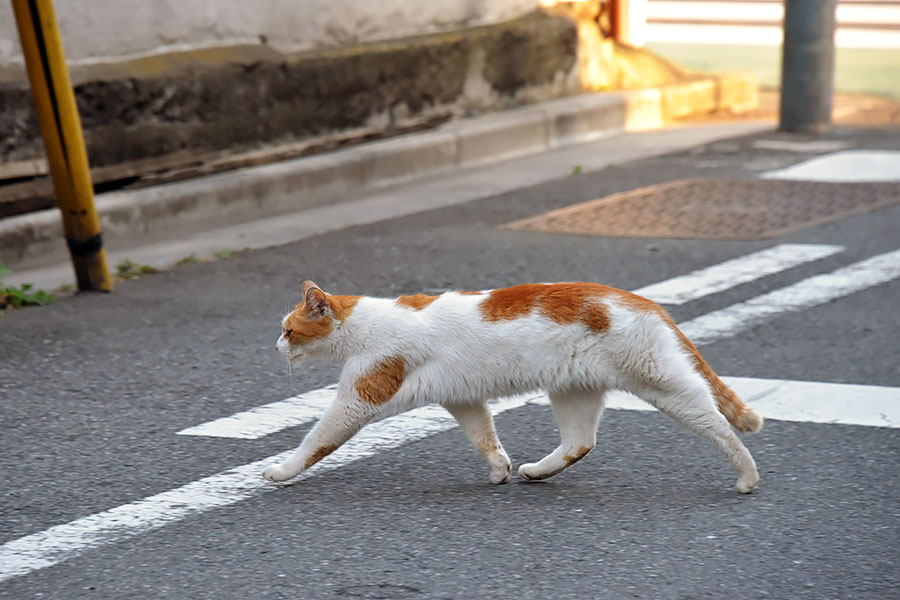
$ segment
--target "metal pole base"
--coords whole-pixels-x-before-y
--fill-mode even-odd
[[[781,82],[780,115],[779,130],[791,132],[822,132],[830,127],[833,102],[836,11],[838,0],[785,0],[784,31]]]

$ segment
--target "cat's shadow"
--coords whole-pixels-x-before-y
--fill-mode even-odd
[[[751,500],[761,494],[742,495],[729,488],[727,482],[693,482],[689,484],[673,478],[625,479],[619,473],[613,478],[560,477],[543,481],[526,481],[514,476],[508,483],[500,485],[474,480],[444,481],[424,480],[417,482],[406,481],[410,485],[388,485],[384,478],[379,485],[364,490],[368,505],[398,506],[410,503],[423,504],[439,504],[442,509],[484,509],[493,505],[508,510],[512,508],[530,510],[551,507],[576,510],[589,506],[594,512],[609,509],[648,512],[676,510],[691,511],[699,507],[722,506]],[[328,487],[339,485],[345,494],[353,484],[352,480],[330,483],[323,479],[316,482],[308,480],[278,485],[299,492],[321,493]],[[360,497],[354,493],[349,498]]]

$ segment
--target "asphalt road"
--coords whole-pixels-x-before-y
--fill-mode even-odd
[[[548,482],[489,485],[486,467],[457,428],[430,436],[288,486],[65,556],[58,564],[0,581],[1,598],[888,598],[899,593],[898,429],[769,420],[761,433],[745,439],[761,470],[761,485],[752,496],[736,495],[729,466],[712,448],[657,413],[608,411],[594,452],[574,468]],[[6,543],[287,450],[300,440],[309,424],[253,440],[175,436],[182,429],[335,382],[338,368],[314,363],[289,372],[273,348],[282,313],[297,301],[300,280],[311,277],[330,292],[381,295],[448,288],[491,288],[528,281],[593,280],[630,290],[784,242],[842,244],[844,252],[669,309],[680,322],[899,247],[900,205],[757,241],[664,240],[591,237],[497,230],[497,225],[610,193],[687,176],[746,176],[806,159],[807,153],[753,149],[751,139],[774,137],[762,134],[568,177],[504,195],[185,267],[119,284],[116,294],[67,297],[46,308],[12,311],[0,319],[0,543]],[[897,302],[900,280],[893,280],[825,304],[778,316],[746,331],[700,348],[721,375],[899,387]],[[497,416],[497,430],[515,465],[539,458],[557,444],[549,407],[525,406]],[[900,149],[900,131],[837,131],[829,136],[855,147]]]

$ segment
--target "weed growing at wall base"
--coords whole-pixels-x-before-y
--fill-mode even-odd
[[[27,306],[41,306],[49,304],[54,300],[54,296],[42,290],[33,290],[32,284],[22,284],[19,286],[9,286],[5,284],[0,279],[0,315],[4,314],[5,310],[11,308],[19,308]],[[12,272],[0,263],[0,278]]]
[[[159,272],[157,269],[149,265],[140,265],[128,259],[125,259],[116,265],[116,277],[122,280],[134,279],[143,275]]]

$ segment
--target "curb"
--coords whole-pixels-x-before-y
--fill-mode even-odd
[[[336,151],[129,191],[111,192],[97,195],[96,203],[105,242],[122,248],[183,237],[188,234],[338,202],[352,194],[462,169],[485,165],[597,139],[621,132],[660,128],[673,119],[691,114],[728,110],[736,112],[757,106],[758,98],[755,79],[750,75],[730,74],[654,88],[621,92],[584,93],[471,119],[450,123],[428,132],[407,135]],[[33,268],[67,260],[61,218],[57,208],[0,220],[0,262],[12,268]]]

